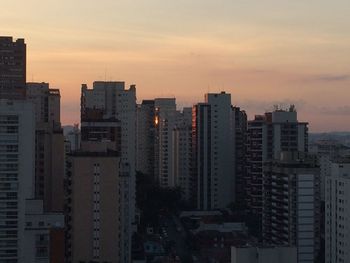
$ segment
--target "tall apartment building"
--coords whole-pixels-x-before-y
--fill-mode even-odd
[[[0,223],[1,227],[0,236],[0,259],[4,262],[25,262],[25,255],[23,249],[25,245],[24,233],[25,229],[25,205],[26,199],[33,197],[34,174],[35,132],[35,124],[33,108],[31,104],[23,101],[18,101],[0,100],[0,177],[1,181],[0,186]]]
[[[297,113],[293,105],[288,110],[278,109],[272,112],[266,113],[263,115],[257,115],[254,120],[248,121],[247,144],[247,161],[246,186],[247,204],[250,211],[254,214],[260,216],[262,212],[263,181],[262,174],[263,163],[269,160],[278,159],[281,152],[291,152],[295,151],[306,152],[308,151],[308,123],[298,121],[297,117]]]
[[[125,222],[125,216],[128,217],[128,211],[124,209],[130,207],[128,193],[128,185],[124,185],[130,181],[125,181],[123,176],[129,177],[129,171],[125,174],[123,174],[119,153],[108,148],[102,149],[99,142],[90,144],[87,150],[83,148],[70,154],[67,158],[67,188],[68,229],[67,238],[68,242],[67,247],[67,262],[77,263],[86,262],[106,262],[117,263],[121,262],[125,263],[130,262],[131,256],[130,254],[129,227]],[[93,145],[97,147],[94,150]]]
[[[263,179],[264,183],[264,192],[262,221],[263,231],[263,241],[266,245],[289,246],[293,246],[297,247],[297,255],[298,263],[306,263],[319,262],[320,242],[320,172],[316,156],[309,155],[305,153],[288,151],[290,152],[282,152],[280,158],[265,162]]]
[[[0,99],[25,99],[26,72],[26,45],[23,39],[18,39],[14,42],[12,37],[7,37],[1,36],[0,39]]]
[[[121,219],[122,232],[123,236],[122,240],[124,254],[120,257],[126,259],[120,262],[127,262],[130,260],[131,246],[131,233],[136,230],[135,194],[136,188],[135,176],[136,170],[136,86],[132,84],[129,89],[125,89],[125,82],[109,82],[95,81],[92,89],[88,89],[87,85],[82,84],[81,105],[81,146],[84,151],[96,151],[96,146],[100,151],[107,149],[116,151],[120,159],[116,160],[118,164],[119,179],[123,186],[122,205],[121,209],[123,215]],[[116,184],[114,189],[118,190]]]
[[[130,167],[130,178],[134,181],[136,165],[136,86],[131,84],[130,89],[125,89],[125,82],[109,82],[95,81],[92,89],[88,89],[87,85],[82,84],[81,105],[81,141],[99,141],[114,142],[117,148],[121,153],[121,161],[126,165]]]
[[[193,137],[192,143],[193,157],[193,178],[196,186],[193,191],[196,191],[196,208],[202,210],[209,210],[225,208],[234,201],[234,195],[235,189],[234,182],[235,178],[234,171],[234,139],[233,122],[231,104],[231,95],[223,92],[216,94],[212,93],[205,95],[205,103],[199,103],[193,107],[192,131]]]
[[[182,112],[178,114],[178,119],[173,131],[173,154],[174,171],[173,172],[174,176],[175,186],[180,187],[182,194],[182,198],[187,201],[190,201],[192,198],[192,188],[193,184],[192,179],[192,108],[188,108],[184,107]]]
[[[155,178],[158,182],[161,187],[175,187],[174,166],[174,151],[173,147],[174,131],[178,118],[179,113],[176,109],[176,103],[175,98],[157,98],[154,103],[155,107],[155,144],[154,149],[155,155],[154,160],[155,168],[154,170],[155,174]]]
[[[246,207],[246,190],[245,192],[246,187],[245,183],[246,177],[246,165],[247,143],[247,115],[245,111],[243,111],[238,107],[232,107],[232,113],[234,136],[233,135],[234,155],[235,193],[235,202],[238,207]]]
[[[326,176],[326,186],[325,195],[326,199],[325,204],[325,262],[330,263],[349,262],[350,240],[350,234],[349,230],[350,220],[350,209],[349,205],[350,199],[350,159],[344,159],[332,162],[330,175]]]
[[[145,174],[153,176],[155,171],[154,170],[154,162],[155,154],[154,150],[155,144],[154,138],[155,138],[155,100],[143,100],[141,104],[138,105],[137,110],[137,160],[136,169],[141,172]]]
[[[348,148],[344,146],[340,143],[336,141],[330,140],[321,140],[315,142],[309,146],[309,151],[318,156],[321,172],[321,199],[324,203],[325,199],[325,181],[327,177],[331,175],[331,170],[332,162],[344,156],[348,155]]]
[[[34,199],[35,155],[35,111],[32,103],[20,100],[0,100],[0,196],[0,224],[1,228],[0,235],[0,261],[3,262],[19,263],[23,262],[34,263],[43,263],[56,262],[63,255],[64,239],[58,240],[56,233],[63,233],[64,221],[63,213],[45,213],[43,210],[43,201]]]
[[[48,83],[27,83],[26,90],[26,100],[32,103],[34,107],[36,124],[35,141],[35,198],[44,200],[44,207],[45,211],[63,211],[64,201],[64,138],[63,131],[60,120],[60,94],[59,90],[50,88]]]

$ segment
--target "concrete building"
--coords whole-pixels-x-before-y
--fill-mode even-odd
[[[182,112],[178,114],[178,119],[175,127],[173,131],[173,157],[174,169],[173,174],[174,176],[175,186],[180,187],[182,191],[182,198],[187,201],[190,201],[192,196],[192,156],[192,108],[184,108]]]
[[[232,114],[234,134],[233,140],[234,150],[234,163],[235,185],[235,202],[238,207],[246,207],[246,200],[247,198],[245,188],[246,190],[246,163],[247,157],[246,159],[247,149],[247,114],[238,107],[232,107]]]
[[[215,94],[213,93],[205,95],[205,103],[199,103],[193,107],[192,115],[193,115],[192,129],[193,138],[192,142],[193,156],[193,178],[196,187],[192,190],[196,193],[196,208],[202,210],[210,210],[222,208],[226,208],[230,203],[234,202],[234,194],[235,190],[234,179],[234,142],[233,121],[231,105],[231,95],[222,92]]]
[[[23,39],[17,39],[15,42],[12,37],[0,36],[0,99],[25,99],[26,72],[26,45]]]
[[[111,150],[116,151],[120,159],[120,164],[118,160],[119,183],[124,186],[120,188],[123,192],[120,210],[122,213],[121,219],[122,235],[121,239],[124,247],[120,256],[123,260],[122,262],[129,262],[131,250],[131,236],[133,231],[136,231],[136,196],[135,198],[136,184],[135,176],[136,170],[136,85],[131,85],[129,89],[125,89],[125,82],[109,82],[95,81],[92,89],[88,89],[87,85],[82,84],[81,103],[81,148],[85,151],[105,151]]]
[[[61,233],[63,237],[64,229],[64,215],[61,213],[45,213],[43,209],[43,200],[27,199],[26,202],[25,227],[24,236],[24,245],[23,252],[25,256],[25,260],[21,262],[36,263],[45,263],[64,262],[64,238],[57,239],[57,234]]]
[[[25,200],[34,196],[33,188],[34,182],[34,178],[35,128],[35,123],[33,107],[30,103],[19,101],[0,100],[0,177],[1,181],[0,186],[0,223],[1,227],[0,236],[0,257],[3,262],[25,262],[25,255],[23,249],[25,245],[24,233],[25,229]]]
[[[263,241],[266,245],[289,246],[297,247],[297,263],[305,263],[318,262],[318,258],[320,250],[320,177],[320,173],[316,155],[315,156],[300,152],[282,152],[280,158],[266,162],[263,171],[264,191],[262,222]]]
[[[66,144],[68,148],[66,152],[70,152],[79,150],[80,149],[81,139],[81,135],[80,131],[79,126],[78,124],[75,124],[72,129],[72,130],[69,131],[64,135],[65,137]]]
[[[94,152],[91,146],[88,151],[83,150],[75,152],[68,156],[67,161],[68,195],[67,203],[68,213],[68,235],[67,258],[68,262],[76,263],[85,262],[109,262],[113,263],[126,262],[130,262],[130,247],[129,235],[130,227],[125,219],[130,220],[128,217],[128,211],[123,209],[130,207],[128,192],[129,186],[124,184],[130,181],[124,181],[122,169],[119,155],[116,151],[108,150],[102,151],[98,149]],[[125,178],[129,179],[128,173]]]
[[[161,187],[175,187],[174,166],[174,155],[173,142],[174,134],[173,130],[175,128],[179,113],[176,109],[176,103],[175,98],[156,98],[155,101],[155,145],[154,149],[155,153],[155,178],[159,183]]]
[[[143,100],[141,104],[138,105],[137,110],[137,162],[136,167],[137,171],[141,172],[148,175],[154,175],[154,162],[155,154],[154,150],[155,144],[155,100]]]
[[[26,100],[32,103],[34,107],[36,124],[35,153],[35,198],[44,200],[44,207],[45,211],[63,211],[64,199],[64,137],[60,119],[60,93],[58,89],[51,89],[48,83],[27,83],[26,90]]]
[[[283,263],[297,263],[297,251],[295,247],[231,247],[231,263]]]
[[[321,199],[324,203],[325,199],[325,181],[327,177],[331,175],[331,170],[332,162],[338,159],[348,155],[348,147],[347,147],[336,141],[332,140],[321,140],[315,142],[309,146],[309,151],[318,156],[321,172]]]
[[[34,105],[28,101],[18,100],[0,100],[0,178],[1,182],[0,187],[0,224],[1,228],[0,239],[0,259],[4,262],[24,262],[33,263],[56,262],[65,253],[58,248],[64,248],[64,240],[62,239],[58,242],[56,233],[60,232],[63,237],[64,218],[62,213],[45,213],[43,210],[43,201],[34,199],[35,193],[34,189],[35,167],[35,114]]]
[[[326,176],[326,187],[325,196],[326,198],[325,207],[325,262],[330,263],[349,262],[350,240],[350,209],[349,205],[350,199],[350,159],[345,159],[343,160],[333,161],[331,165],[331,170],[330,175]]]
[[[263,163],[269,160],[278,159],[282,151],[287,152],[297,151],[304,152],[308,152],[308,123],[298,121],[297,117],[297,113],[293,105],[287,110],[276,108],[275,111],[255,116],[254,120],[248,121],[247,148],[247,162],[246,185],[247,204],[250,211],[256,215],[261,216],[262,212],[262,204],[263,186],[262,173]]]

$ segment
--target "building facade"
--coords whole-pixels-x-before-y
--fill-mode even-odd
[[[48,83],[27,83],[26,90],[26,100],[32,103],[34,107],[36,124],[35,153],[35,198],[44,200],[44,207],[45,211],[51,211],[62,212],[64,208],[64,138],[63,131],[60,120],[60,90],[50,88]]]
[[[33,198],[34,194],[35,128],[34,110],[31,104],[23,101],[18,101],[0,100],[0,177],[1,181],[0,186],[0,223],[1,227],[0,236],[0,259],[4,262],[25,262],[26,256],[24,252],[24,248],[26,244],[24,232],[25,228],[26,199]]]
[[[245,189],[247,188],[246,183],[246,173],[247,137],[247,116],[246,112],[242,110],[238,107],[232,107],[232,113],[234,137],[233,136],[234,154],[235,190],[235,203],[238,208],[246,208],[246,200],[247,198]]]
[[[275,111],[255,116],[254,120],[248,121],[247,144],[247,155],[246,186],[247,205],[250,211],[257,216],[261,216],[262,212],[263,179],[262,177],[263,163],[269,160],[278,159],[282,151],[287,152],[291,152],[295,151],[306,152],[308,151],[308,123],[298,121],[297,117],[297,113],[293,105],[289,109],[285,110],[276,108]]]
[[[0,99],[25,99],[26,72],[26,45],[23,39],[17,39],[15,42],[12,37],[7,37],[1,36],[0,39]]]
[[[178,119],[173,131],[173,156],[174,170],[173,172],[174,176],[175,186],[180,188],[182,193],[182,199],[188,202],[191,200],[192,192],[192,184],[193,186],[192,177],[192,137],[192,108],[183,108],[183,111],[178,115]]]
[[[195,182],[195,186],[193,190],[196,194],[195,205],[199,210],[209,210],[225,208],[234,201],[234,194],[235,190],[234,181],[234,148],[233,139],[234,135],[233,128],[233,122],[231,104],[231,95],[222,92],[215,94],[206,94],[204,103],[199,103],[193,107],[192,116],[192,129],[193,177]]]
[[[65,222],[63,213],[44,212],[43,207],[43,201],[35,199],[27,199],[26,202],[25,228],[24,235],[24,246],[23,251],[26,259],[22,262],[39,263],[45,263],[64,262],[64,238],[56,239],[59,232],[63,238]]]
[[[153,176],[155,172],[154,166],[155,158],[155,154],[154,150],[155,144],[155,100],[143,100],[141,104],[138,105],[137,110],[137,160],[136,169],[140,172],[148,175]]]
[[[128,246],[130,246],[129,239],[129,226],[125,224],[124,205],[129,206],[128,185],[125,186],[122,178],[120,157],[117,152],[106,149],[102,152],[99,148],[95,151],[90,147],[89,151],[84,150],[70,154],[67,158],[67,209],[68,213],[67,222],[68,229],[67,236],[67,261],[72,263],[91,262],[111,262],[109,263],[130,262],[131,257]]]
[[[299,152],[282,152],[280,158],[266,162],[263,169],[264,192],[262,222],[263,241],[266,245],[289,246],[293,246],[297,247],[297,255],[298,263],[305,263],[318,262],[318,258],[320,250],[320,208],[321,204],[320,199],[320,173],[317,158],[318,157]]]
[[[330,174],[325,179],[326,184],[325,195],[325,262],[328,263],[349,262],[350,240],[350,231],[349,227],[350,223],[350,210],[349,206],[350,198],[350,159],[339,160],[341,159],[332,162]]]
[[[178,117],[179,112],[176,109],[176,103],[175,98],[156,98],[155,101],[155,144],[154,148],[155,154],[154,160],[155,168],[154,170],[155,174],[155,178],[161,187],[175,187],[174,166],[174,151],[173,147],[174,131]]]
[[[131,257],[131,238],[132,232],[136,230],[136,148],[136,89],[135,85],[131,85],[129,89],[125,89],[125,82],[109,82],[97,81],[93,83],[93,88],[89,89],[85,84],[82,85],[81,102],[81,145],[82,151],[101,151],[112,150],[116,152],[120,158],[118,162],[118,171],[120,179],[119,183],[124,186],[119,189],[124,194],[120,197],[123,198],[120,209],[122,214],[119,218],[122,229],[120,233],[123,246],[122,253],[120,257],[124,260],[119,262],[129,262]]]
[[[297,263],[297,251],[295,247],[258,247],[249,246],[245,247],[231,247],[231,263],[273,263]]]

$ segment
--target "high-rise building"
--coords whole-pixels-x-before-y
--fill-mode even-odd
[[[181,113],[179,113],[178,119],[173,131],[173,153],[174,173],[173,171],[174,176],[175,186],[180,187],[182,194],[182,198],[187,201],[190,201],[192,197],[192,164],[192,108],[187,108],[185,107]]]
[[[297,113],[293,104],[288,110],[278,109],[272,112],[266,113],[263,115],[257,115],[254,120],[248,121],[247,144],[247,159],[246,186],[247,204],[250,211],[254,214],[260,216],[262,212],[263,181],[262,174],[263,163],[269,160],[278,159],[282,151],[287,152],[291,152],[295,151],[306,152],[308,151],[308,123],[298,121],[297,117]]]
[[[155,154],[154,150],[155,142],[154,140],[155,136],[155,104],[154,100],[143,100],[141,104],[138,105],[137,112],[137,159],[137,163],[136,165],[137,171],[141,172],[145,174],[153,176],[154,174],[154,162]]]
[[[324,203],[325,199],[325,181],[327,176],[330,176],[331,170],[332,162],[348,154],[347,151],[349,149],[337,141],[331,140],[321,140],[315,142],[309,146],[309,151],[318,156],[321,172],[321,199]]]
[[[350,240],[349,230],[350,220],[350,209],[349,205],[350,201],[350,159],[339,160],[332,162],[330,175],[326,176],[325,205],[325,263],[349,262]]]
[[[121,222],[120,221],[123,249],[122,262],[129,262],[131,250],[131,236],[133,231],[136,231],[136,214],[135,210],[136,206],[135,200],[136,184],[135,180],[136,168],[136,86],[132,84],[129,89],[125,89],[125,82],[109,82],[95,81],[92,89],[88,89],[87,85],[82,84],[81,105],[81,148],[85,151],[102,151],[111,150],[116,151],[120,159],[116,160],[118,166],[119,180],[117,183],[124,186],[120,188],[122,193],[120,204]],[[114,185],[115,192],[119,186]],[[119,213],[118,210],[112,212]]]
[[[26,92],[26,100],[32,103],[34,107],[36,124],[35,141],[35,198],[44,200],[44,207],[45,211],[63,211],[64,201],[64,136],[60,121],[60,94],[59,90],[50,88],[48,83],[27,83]]]
[[[292,152],[281,152],[280,158],[265,162],[263,170],[263,179],[264,185],[262,223],[263,241],[266,245],[289,246],[293,246],[297,247],[297,255],[298,263],[306,263],[319,262],[320,242],[320,173],[316,155],[315,156],[300,152]]]
[[[155,107],[155,144],[154,149],[155,155],[154,159],[155,167],[154,171],[155,173],[155,178],[161,187],[175,187],[174,166],[174,152],[173,148],[174,128],[175,128],[179,113],[176,109],[176,103],[175,98],[157,98],[154,103]]]
[[[193,135],[192,145],[193,157],[193,179],[195,182],[195,187],[192,191],[196,191],[196,208],[202,210],[209,210],[225,208],[234,201],[234,179],[234,140],[233,121],[231,103],[231,95],[222,92],[215,94],[213,93],[205,95],[205,103],[199,103],[193,107],[192,133]]]
[[[26,72],[26,45],[23,39],[18,39],[14,42],[12,37],[7,37],[1,36],[0,39],[0,99],[25,99]]]
[[[67,223],[68,227],[67,238],[67,262],[77,263],[84,262],[98,262],[125,263],[130,262],[131,257],[130,253],[129,226],[125,220],[128,216],[129,198],[128,193],[129,171],[125,174],[121,165],[119,153],[107,148],[101,149],[99,142],[89,144],[88,150],[84,149],[84,144],[80,151],[76,151],[68,155],[67,160],[67,203],[68,219]],[[94,149],[93,144],[98,147]]]
[[[24,236],[25,226],[25,203],[27,198],[33,198],[35,145],[35,123],[33,107],[30,103],[19,101],[0,100],[0,177],[1,181],[0,186],[0,223],[1,227],[0,234],[0,259],[4,262],[27,262],[24,252],[25,240]]]
[[[245,111],[243,111],[238,107],[232,107],[232,112],[234,135],[233,139],[234,151],[234,157],[233,162],[234,160],[235,188],[235,202],[238,208],[242,208],[246,207],[246,190],[245,192],[246,187],[245,183],[246,175],[246,170],[247,138],[247,115]]]

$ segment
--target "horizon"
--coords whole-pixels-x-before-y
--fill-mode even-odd
[[[308,2],[283,2],[270,0],[263,3],[255,0],[250,3],[242,1],[232,2],[225,0],[214,3],[208,0],[167,2],[156,0],[137,2],[105,0],[101,3],[78,0],[72,3],[66,0],[56,3],[37,0],[23,3],[16,0],[3,3],[3,14],[0,21],[4,27],[1,34],[25,39],[27,46],[27,81],[50,83],[51,88],[59,88],[62,96],[62,124],[72,124],[79,121],[79,111],[80,87],[83,82],[89,85],[95,80],[118,80],[136,84],[138,101],[160,97],[176,97],[178,105],[190,106],[197,102],[202,101],[205,93],[225,91],[232,95],[232,104],[240,107],[246,111],[250,119],[271,109],[274,104],[296,104],[300,121],[308,121],[311,132],[350,131],[350,106],[349,102],[350,70],[348,60],[350,56],[350,34],[347,29],[350,19],[347,15],[349,7],[346,1],[338,0],[335,4],[326,1]]]

